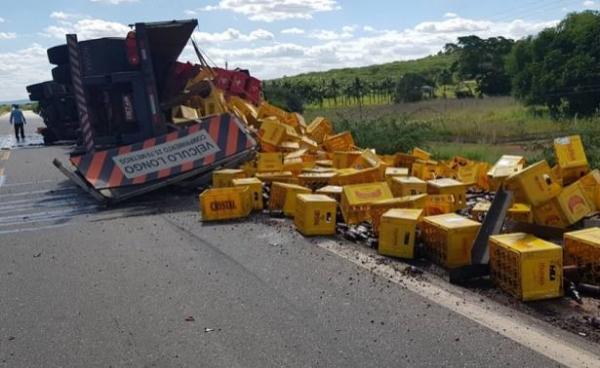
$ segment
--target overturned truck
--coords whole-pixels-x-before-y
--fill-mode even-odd
[[[150,23],[136,23],[125,38],[105,38],[78,42],[77,35],[66,35],[67,43],[47,50],[50,62],[59,65],[53,69],[54,81],[47,84],[60,89],[62,94],[72,102],[76,115],[76,119],[49,119],[48,128],[55,137],[77,138],[77,144],[67,163],[55,159],[53,164],[73,181],[101,202],[118,202],[172,184],[201,185],[210,179],[210,172],[219,167],[235,167],[253,157],[257,144],[247,127],[236,116],[214,106],[226,96],[213,96],[217,85],[226,85],[239,90],[235,95],[249,104],[260,104],[260,83],[245,72],[242,84],[234,78],[240,73],[209,67],[195,45],[200,64],[182,63],[177,61],[198,24],[195,20]],[[199,102],[198,110],[189,111],[183,104],[195,99]],[[36,94],[33,98],[47,99],[44,95]]]

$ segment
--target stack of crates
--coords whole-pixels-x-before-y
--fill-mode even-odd
[[[427,193],[434,195],[452,195],[454,198],[454,207],[451,212],[456,211],[463,209],[467,206],[466,199],[466,194],[467,186],[463,183],[453,179],[448,178],[442,179],[431,180],[427,182]]]
[[[298,194],[296,197],[296,212],[294,218],[295,225],[299,232],[306,236],[325,235],[334,235],[336,230],[336,220],[337,202],[328,196],[316,194]]]
[[[565,265],[574,265],[580,268],[581,281],[596,285],[600,285],[600,228],[596,227],[564,234],[564,249]]]
[[[230,187],[233,186],[232,180],[236,179],[245,178],[246,174],[243,170],[239,169],[225,169],[221,170],[217,170],[213,171],[212,179],[213,187],[216,188]]]
[[[202,218],[203,221],[212,221],[227,220],[246,217],[250,214],[253,208],[251,195],[248,187],[229,187],[225,188],[216,188],[206,190],[200,194],[199,199]]]
[[[425,252],[428,258],[440,265],[447,268],[455,268],[471,264],[471,252],[473,244],[481,226],[481,224],[459,215],[453,213],[437,216],[425,217],[422,225],[425,244]]]
[[[427,183],[419,178],[412,176],[408,177],[396,177],[392,178],[392,182],[391,189],[395,197],[402,197],[406,196],[423,194],[427,194]]]
[[[377,183],[350,185],[344,186],[340,205],[342,214],[345,222],[348,224],[357,224],[370,219],[370,208],[372,203],[379,201],[393,198],[392,194],[386,182],[379,182]]]
[[[554,144],[554,148],[560,174],[565,186],[578,180],[584,176],[589,172],[589,166],[583,144],[580,136],[569,136],[571,137],[566,137],[555,139]]]
[[[391,209],[383,214],[380,226],[379,241],[378,250],[379,254],[400,258],[413,259],[415,254],[415,240],[417,231],[417,227],[423,213],[421,209]]]
[[[247,187],[249,190],[251,196],[253,208],[255,210],[261,210],[264,208],[263,189],[263,184],[259,179],[255,178],[241,178],[239,179],[233,179],[232,183],[234,187]]]
[[[529,301],[553,298],[562,296],[562,283],[563,253],[561,247],[528,234],[516,233],[491,236],[489,241],[490,257],[490,271],[492,280],[503,290],[509,294],[524,301]]]

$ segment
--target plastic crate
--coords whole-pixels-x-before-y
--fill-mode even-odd
[[[294,218],[295,225],[299,232],[306,236],[325,235],[334,235],[336,231],[336,222],[337,202],[328,196],[316,194],[298,194],[296,197],[296,210]]]
[[[379,201],[394,198],[386,182],[379,182],[377,183],[350,185],[344,186],[341,201],[341,209],[344,220],[347,224],[357,224],[370,219],[370,207],[372,203]]]
[[[456,214],[446,214],[444,215],[425,217],[422,225],[425,248],[424,249],[427,257],[436,263],[447,268],[455,268],[471,264],[471,252],[474,241],[482,224]]]
[[[282,123],[276,118],[266,118],[262,120],[258,134],[260,138],[261,142],[267,143],[273,146],[278,146],[285,140],[287,136],[288,126]]]
[[[489,241],[490,257],[490,271],[492,280],[503,290],[509,294],[524,301],[529,301],[556,298],[562,296],[562,280],[563,256],[561,247],[528,234],[516,233],[491,236]]]
[[[417,147],[414,147],[412,151],[412,156],[418,159],[424,160],[427,161],[431,159],[432,155],[432,154],[424,150]]]
[[[308,125],[307,129],[307,133],[310,138],[318,143],[323,143],[325,137],[333,132],[333,128],[331,122],[327,119],[323,117],[317,117]]]
[[[277,118],[281,122],[285,121],[288,117],[288,113],[285,111],[264,101],[260,105],[258,109],[258,118],[262,119],[272,117]]]
[[[594,170],[579,180],[588,200],[592,206],[594,211],[600,210],[600,170]]]
[[[232,183],[234,187],[248,187],[251,197],[253,210],[261,210],[264,208],[263,191],[263,184],[259,179],[255,178],[241,178],[239,179],[233,179]]]
[[[334,199],[339,203],[341,202],[341,196],[343,191],[343,187],[339,186],[327,185],[329,186],[326,186],[316,190],[315,193],[318,194],[326,195]]]
[[[211,221],[226,220],[247,217],[253,209],[251,194],[248,187],[229,187],[227,188],[218,188],[206,190],[200,194],[199,198],[202,217],[202,221]]]
[[[411,170],[412,172],[412,165],[416,162],[417,158],[411,155],[402,153],[397,153],[395,156],[394,164],[393,166],[397,167],[401,167],[408,168],[410,173]]]
[[[554,149],[558,165],[562,169],[566,169],[584,167],[588,167],[588,162],[581,137],[578,135],[573,136],[558,138],[554,140]]]
[[[499,189],[500,187],[509,176],[520,171],[524,168],[526,161],[524,157],[520,156],[505,155],[500,158],[492,168],[488,170],[487,175],[488,187],[494,191]]]
[[[269,172],[286,171],[282,169],[284,165],[283,162],[283,157],[284,157],[283,153],[277,152],[271,153],[259,153],[257,156],[257,172]]]
[[[480,173],[480,164],[471,163],[465,166],[459,166],[456,170],[456,178],[460,181],[464,183],[469,186],[476,185],[479,183]]]
[[[392,178],[392,184],[391,189],[395,197],[402,197],[411,195],[426,194],[427,192],[427,183],[424,181],[416,177],[411,176],[409,177],[398,177]]]
[[[286,203],[288,203],[287,196],[288,198],[288,192],[303,193],[309,193],[312,191],[310,189],[294,184],[285,183],[279,182],[273,182],[271,188],[269,200],[269,210],[284,210]],[[290,206],[295,206],[290,200]]]
[[[351,167],[354,162],[360,157],[361,153],[360,151],[337,151],[333,153],[333,157],[332,159],[333,163],[333,167],[339,169],[347,168]]]
[[[331,181],[337,174],[334,172],[326,172],[322,173],[303,173],[298,176],[298,180],[300,185],[310,188],[314,191],[324,187],[328,186]]]
[[[564,261],[565,265],[574,265],[580,267],[580,276],[583,282],[587,282],[596,285],[600,284],[600,228],[596,227],[564,234]]]
[[[435,179],[438,174],[438,161],[425,161],[417,159],[417,161],[412,165],[411,176],[419,178],[425,181]]]
[[[304,168],[304,163],[301,158],[296,158],[294,159],[286,159],[284,160],[282,170],[284,171],[288,171],[292,172],[294,176],[296,176],[300,174]]]
[[[525,223],[533,223],[533,215],[532,206],[528,204],[520,203],[516,203],[508,210],[507,214],[508,218],[512,219],[513,221]]]
[[[380,227],[379,238],[378,253],[383,255],[408,259],[413,259],[415,252],[415,240],[418,223],[422,215],[423,211],[419,209],[391,209],[382,215]]]
[[[455,212],[456,205],[454,196],[450,194],[437,194],[433,195],[428,195],[425,201],[425,206],[424,208],[425,216],[433,216],[447,214]]]
[[[318,150],[319,146],[317,142],[308,137],[304,136],[302,136],[299,141],[299,144],[301,148],[307,149],[311,152],[315,152]]]
[[[377,154],[370,150],[363,150],[360,156],[356,159],[352,165],[353,168],[358,169],[365,169],[369,168],[378,167],[382,168],[385,173],[385,169],[389,165],[383,161]]]
[[[454,198],[454,206],[453,211],[464,209],[467,205],[466,201],[466,197],[467,185],[463,183],[456,180],[447,178],[448,179],[443,179],[431,180],[427,182],[427,190],[428,194],[445,195],[452,195]]]
[[[583,167],[568,168],[566,169],[558,168],[560,177],[563,185],[568,185],[573,183],[586,176],[590,171],[589,166],[581,166]]]
[[[346,131],[333,135],[326,136],[323,142],[323,148],[329,152],[342,151],[351,151],[354,147],[354,141],[352,135],[349,131]]]
[[[281,182],[293,184],[298,182],[297,178],[293,176],[293,173],[288,171],[279,171],[281,172],[276,172],[256,173],[256,177],[264,183],[266,184],[270,184],[274,182]]]
[[[381,216],[390,209],[420,209],[424,208],[427,195],[417,195],[415,196],[410,196],[383,200],[375,202],[370,206],[370,219],[374,233],[378,233],[381,219]]]
[[[331,179],[331,184],[341,186],[369,183],[378,182],[382,180],[381,174],[381,170],[377,167],[374,168],[361,170],[351,169],[347,169],[348,171],[344,172],[338,171],[338,175]]]
[[[222,170],[217,170],[213,171],[212,180],[213,187],[218,188],[229,187],[233,186],[232,179],[246,178],[246,174],[243,170],[239,169],[224,169]]]
[[[536,207],[550,200],[560,194],[562,189],[560,185],[553,180],[551,169],[548,163],[544,160],[530,166],[508,177],[505,182],[507,189],[514,191],[516,200],[522,202],[530,203]]]

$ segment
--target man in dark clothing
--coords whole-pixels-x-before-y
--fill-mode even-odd
[[[15,135],[18,143],[20,141],[20,137],[24,142],[25,138],[24,130],[24,126],[27,122],[23,113],[20,109],[18,105],[14,105],[11,113],[9,122],[14,126]]]

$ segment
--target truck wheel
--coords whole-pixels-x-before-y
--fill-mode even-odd
[[[55,65],[66,64],[69,62],[69,56],[67,47],[66,43],[62,45],[56,46],[48,49],[47,52],[48,58],[50,63]]]

